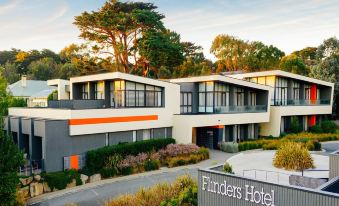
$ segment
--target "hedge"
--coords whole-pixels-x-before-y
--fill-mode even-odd
[[[94,150],[88,151],[86,157],[86,169],[91,172],[99,172],[104,166],[105,162],[108,157],[113,155],[118,154],[124,157],[128,155],[137,155],[140,153],[146,153],[152,151],[157,151],[165,147],[170,144],[175,144],[175,140],[172,138],[164,138],[160,139],[153,139],[141,141],[130,143],[123,143],[116,145],[108,146]]]
[[[81,179],[80,178],[80,174],[75,170],[64,170],[66,171],[47,173],[42,173],[41,175],[43,178],[46,183],[47,181],[47,183],[51,190],[57,189],[59,190],[64,189],[68,186],[66,185],[70,183],[73,181],[74,178],[76,181],[76,185],[81,185],[82,183]]]

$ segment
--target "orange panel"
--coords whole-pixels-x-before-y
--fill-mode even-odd
[[[316,115],[311,115],[313,116],[310,116],[309,120],[310,124],[310,127],[314,126],[316,123]]]
[[[224,125],[217,125],[215,126],[209,126],[209,128],[216,128],[220,129],[224,128]]]
[[[78,155],[72,155],[70,158],[70,169],[73,169],[78,170],[79,168],[79,164],[78,166],[79,160]]]
[[[312,84],[310,89],[311,89],[310,93],[310,97],[312,104],[315,104],[316,103],[317,95],[317,88],[316,84]]]
[[[131,122],[137,121],[141,121],[158,120],[158,115],[148,115],[146,116],[132,116],[116,117],[98,118],[93,118],[75,119],[70,119],[69,121],[69,125],[80,125],[93,124],[112,123]]]

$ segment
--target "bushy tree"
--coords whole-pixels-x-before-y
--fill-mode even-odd
[[[240,70],[248,72],[273,69],[277,67],[281,58],[285,55],[282,51],[275,47],[271,45],[266,45],[261,42],[256,41],[252,42],[246,41],[233,36],[227,35],[219,35],[213,40],[210,52],[216,56],[219,62],[218,64],[220,65],[220,63],[224,64],[228,71],[236,71]]]
[[[14,63],[8,62],[1,66],[0,67],[0,72],[4,78],[8,81],[9,84],[11,84],[19,80],[20,80],[20,75],[18,73],[18,68],[16,64]]]
[[[59,66],[54,60],[53,58],[47,57],[49,58],[45,58],[32,62],[28,67],[28,71],[32,79],[37,80],[47,80],[57,76],[56,75],[58,70],[58,66]]]
[[[335,37],[331,37],[333,38],[326,39],[317,49],[316,57],[318,62],[316,66],[311,67],[309,76],[315,78],[330,82],[335,83],[334,100],[333,108],[333,112],[337,114],[337,117],[339,117],[339,40]]]
[[[12,137],[9,136],[3,133],[2,129],[0,132],[0,206],[7,206],[16,205],[16,192],[17,184],[19,183],[19,179],[17,173],[20,166],[24,164],[24,159],[23,152],[19,150],[18,146],[14,143]]]
[[[308,70],[302,59],[296,55],[295,54],[291,54],[291,55],[284,56],[281,60],[279,67],[283,70],[289,72],[291,72],[297,74],[306,75],[308,74]]]
[[[129,73],[132,68],[132,61],[129,60],[134,59],[134,64],[138,64],[138,57],[137,42],[143,35],[143,33],[149,30],[155,30],[157,31],[165,29],[161,20],[165,17],[155,10],[157,7],[151,3],[137,2],[122,2],[115,0],[109,0],[97,11],[87,12],[83,12],[80,16],[76,16],[74,24],[79,27],[81,34],[79,36],[91,42],[95,42],[98,51],[108,54],[113,56],[116,63],[122,66],[125,72]],[[139,66],[134,65],[136,69]]]
[[[288,170],[294,170],[303,172],[305,169],[314,168],[314,164],[313,159],[307,149],[304,145],[300,143],[291,142],[287,142],[281,146],[277,151],[274,158],[273,162],[274,166],[278,168],[282,168]]]

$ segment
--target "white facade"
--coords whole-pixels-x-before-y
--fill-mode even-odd
[[[225,141],[226,126],[234,126],[230,135],[237,136],[239,125],[246,125],[245,129],[248,134],[254,133],[254,125],[260,125],[260,134],[266,136],[272,135],[276,137],[280,135],[282,117],[300,115],[317,115],[330,114],[332,110],[334,84],[280,71],[268,72],[241,74],[229,76],[215,75],[174,79],[167,81],[156,80],[133,75],[116,72],[84,76],[71,78],[70,81],[62,80],[50,80],[48,85],[58,85],[58,100],[89,101],[89,100],[106,101],[103,108],[78,109],[74,108],[9,108],[9,116],[27,117],[36,119],[67,120],[69,124],[69,136],[109,133],[136,130],[145,130],[155,128],[172,128],[172,136],[180,143],[197,143],[197,128],[216,128],[221,129],[221,139]],[[330,103],[325,105],[296,105],[271,106],[271,102],[275,94],[275,81],[277,76],[299,81],[318,84],[320,89],[324,86],[324,97],[328,96]],[[213,110],[203,113],[198,111],[185,113],[181,112],[181,94],[186,92],[182,89],[188,85],[193,88],[204,82],[214,82],[227,85],[227,98],[229,102],[224,104],[224,108],[233,107],[232,111],[224,110],[216,112],[214,107],[216,102],[213,92]],[[113,95],[110,82],[119,80],[128,81],[162,88],[162,104],[154,107],[126,107],[117,108],[116,102],[112,103]],[[266,77],[266,86],[259,82],[244,81],[251,77]],[[200,107],[201,101],[189,94],[191,101],[197,101],[189,106],[191,111],[194,106]],[[241,105],[235,102],[238,89],[244,96]],[[87,94],[79,95],[79,85],[84,85],[81,91]],[[263,110],[255,111],[257,105],[265,106]],[[253,93],[255,100],[249,100]],[[197,95],[203,93],[198,88]],[[132,95],[137,95],[137,89]],[[238,140],[233,137],[233,141]]]
[[[302,130],[307,130],[316,122],[311,123],[309,122],[311,118],[315,118],[320,115],[328,115],[332,114],[334,88],[334,84],[332,83],[316,79],[279,70],[275,70],[269,71],[248,73],[229,75],[228,76],[239,79],[250,81],[269,86],[272,94],[270,114],[270,119],[268,123],[261,123],[261,135],[266,136],[272,135],[273,136],[278,136],[285,130],[283,120],[286,117],[298,116],[303,118],[304,123]],[[294,84],[299,88],[300,84],[304,84],[303,89],[294,90]],[[315,84],[314,94],[313,100],[311,94],[312,92],[310,87]],[[279,100],[278,104],[274,104],[274,102],[278,96],[284,100]],[[282,85],[286,88],[283,90],[276,89]],[[284,82],[277,83],[279,78],[284,80]]]

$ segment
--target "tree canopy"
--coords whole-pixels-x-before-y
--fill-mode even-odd
[[[252,42],[246,41],[233,36],[223,34],[219,35],[213,40],[210,52],[215,55],[219,62],[225,66],[227,71],[236,71],[238,70],[247,72],[265,70],[273,69],[278,67],[280,59],[285,55],[282,51],[275,47],[271,45],[267,46],[261,42],[256,41]]]

